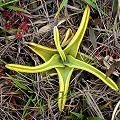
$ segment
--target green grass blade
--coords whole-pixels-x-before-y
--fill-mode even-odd
[[[118,0],[112,0],[112,10],[113,8],[112,15],[114,19],[116,15],[117,15],[118,11]]]
[[[89,0],[85,0],[88,4],[97,10],[98,10],[106,16],[108,16],[108,14],[106,13],[101,9],[97,7],[95,3]]]
[[[63,7],[67,4],[68,0],[63,0],[55,16],[56,18],[58,16]]]
[[[73,119],[77,120],[77,117],[75,116],[65,116],[65,119],[70,120],[75,120]]]
[[[85,10],[82,18],[81,23],[76,33],[70,42],[66,47],[64,50],[66,54],[68,54],[74,57],[76,57],[80,44],[81,43],[83,38],[88,24],[90,12],[90,8],[87,6]]]
[[[30,66],[26,66],[14,64],[7,64],[6,67],[7,68],[11,70],[14,70],[19,72],[34,73],[43,72],[51,69],[57,67],[64,67],[64,66],[60,61],[59,63],[60,57],[58,54],[55,54],[50,60],[45,63],[44,63],[41,65],[32,67]]]
[[[58,51],[63,61],[67,60],[66,59],[66,56],[60,45],[60,43],[59,32],[57,26],[55,26],[54,29],[54,40]]]
[[[120,22],[119,22],[114,25],[104,33],[100,35],[102,36],[99,37],[102,37],[106,35],[115,28],[120,25]]]
[[[78,4],[82,6],[86,6],[86,4],[81,0],[77,0]]]
[[[28,100],[28,101],[24,107],[24,110],[22,115],[22,119],[24,119],[26,116],[27,112],[27,108],[30,104],[32,101],[33,95],[31,95]]]
[[[30,89],[23,84],[17,79],[14,78],[8,74],[7,74],[12,81],[19,87],[27,91],[30,91]]]
[[[66,63],[66,65],[73,68],[73,67],[76,68],[84,70],[91,73],[96,76],[100,79],[107,85],[113,89],[113,90],[118,91],[119,89],[115,82],[111,79],[108,77],[106,79],[106,75],[99,70],[89,64],[86,63],[82,61],[80,61],[76,59],[69,55],[68,57],[68,61],[70,62]]]
[[[9,2],[4,3],[0,2],[0,6],[2,7],[10,4],[16,2],[20,1],[18,0],[14,0]]]
[[[88,117],[88,120],[107,120],[102,118],[96,117]]]
[[[28,47],[38,55],[42,58],[45,62],[49,60],[53,55],[58,53],[56,49],[49,48],[35,43],[31,42],[25,42],[25,45]]]
[[[15,11],[20,11],[28,14],[32,14],[26,10],[24,10],[24,9],[13,6],[7,6],[5,7]]]
[[[70,112],[74,115],[78,117],[76,118],[84,118],[84,115],[79,113],[74,112]]]

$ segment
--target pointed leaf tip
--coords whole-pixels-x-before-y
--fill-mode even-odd
[[[45,46],[42,46],[42,45],[31,42],[24,42],[24,44],[37,54],[39,56],[46,62],[49,60],[50,60],[50,59],[53,55],[58,53],[56,49],[49,48]]]
[[[66,56],[60,45],[59,31],[58,30],[57,26],[55,26],[54,29],[54,40],[58,51],[62,60],[65,61],[66,60]]]
[[[31,67],[33,66],[28,66],[13,64],[7,64],[5,67],[11,70],[18,71],[19,72],[34,73],[42,72],[52,69],[56,67],[64,67],[64,66],[60,61],[60,56],[57,54],[55,54],[50,60],[45,63],[44,63],[41,65]]]
[[[91,65],[84,62],[76,59],[74,58],[70,55],[68,57],[68,61],[70,62],[66,63],[67,66],[72,67],[79,69],[84,70],[91,73],[100,79],[107,85],[111,88],[116,91],[120,90],[119,89],[115,82],[110,78],[108,78],[110,77],[106,78],[106,75],[102,72],[96,68]]]
[[[88,22],[89,20],[90,10],[89,6],[87,6],[84,12],[80,25],[76,33],[70,42],[66,47],[64,50],[65,53],[70,55],[74,57],[76,57],[78,50],[84,36],[85,32],[87,28]]]

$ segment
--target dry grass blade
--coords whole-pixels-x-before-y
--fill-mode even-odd
[[[89,25],[94,32],[90,35],[89,33],[89,29],[87,30],[79,49],[83,53],[88,54],[85,56],[80,54],[76,55],[78,56],[87,63],[89,60],[85,60],[88,56],[92,58],[91,61],[93,61],[93,55],[94,57],[94,66],[96,67],[105,73],[106,67],[103,62],[104,58],[108,55],[113,57],[113,61],[107,69],[106,77],[109,76],[116,82],[120,89],[120,81],[119,77],[120,73],[120,61],[115,69],[115,63],[117,59],[120,59],[120,24],[119,20],[120,12],[120,4],[118,4],[120,0],[75,0],[69,1],[63,5],[58,17],[55,18],[56,13],[60,7],[59,7],[64,0],[58,1],[60,0],[12,0],[9,2],[5,2],[9,0],[0,0],[0,57],[3,61],[0,60],[0,120],[21,120],[23,114],[26,120],[49,120],[64,120],[66,116],[71,116],[70,111],[83,114],[87,120],[90,116],[91,118],[97,120],[98,117],[102,117],[107,120],[116,119],[119,117],[120,109],[120,93],[112,90],[108,87],[99,79],[87,72],[75,70],[72,76],[72,80],[70,84],[67,100],[65,107],[64,112],[60,113],[57,104],[57,99],[59,87],[58,88],[59,82],[57,76],[49,76],[52,74],[48,71],[44,73],[30,74],[29,75],[24,73],[22,74],[15,72],[6,69],[4,64],[11,63],[15,63],[27,65],[34,66],[40,65],[44,61],[42,59],[23,44],[25,42],[33,42],[38,43],[44,46],[55,48],[55,44],[53,40],[53,29],[54,25],[57,25],[60,31],[61,43],[64,39],[65,33],[69,27],[74,35],[79,25],[86,3],[91,6],[91,14],[92,20],[90,19]],[[32,102],[26,107],[25,106],[29,100],[31,94],[14,83],[5,73],[7,73],[16,79],[24,81],[24,85],[27,86],[34,91]],[[14,10],[7,9],[6,6],[14,6],[28,11],[32,14],[29,15],[26,13]],[[29,27],[27,31],[21,30],[21,25],[26,18]],[[21,39],[16,38],[16,32],[19,30],[23,34]],[[5,26],[6,23],[11,25],[15,28],[7,30]],[[71,36],[66,42],[66,46],[73,37]],[[118,76],[116,76],[115,76],[114,72],[118,72]],[[108,14],[107,17],[101,10]],[[92,34],[95,34],[95,39],[93,38]],[[1,8],[1,3],[6,3],[2,6]],[[10,41],[6,38],[7,37],[12,40]],[[95,40],[97,40],[97,46],[96,45]],[[24,110],[28,110],[24,114]],[[40,98],[42,100],[40,103]],[[112,102],[109,104],[110,100]],[[113,75],[110,74],[113,72]],[[93,40],[92,44],[91,40]],[[92,51],[95,49],[96,51]],[[115,53],[113,56],[113,52]]]
[[[94,115],[104,119],[102,112],[101,112],[99,107],[98,106],[96,102],[92,96],[89,92],[86,91],[85,90],[84,95],[86,99],[88,104],[92,110],[93,112],[93,114],[96,114]]]
[[[120,0],[118,0],[118,15],[120,21]]]
[[[82,13],[82,10],[76,7],[70,5],[66,5],[67,7],[68,8],[74,11],[81,11]]]
[[[111,120],[115,120],[116,115],[117,111],[117,109],[118,109],[120,105],[120,100],[116,105],[113,112]]]
[[[31,24],[44,24],[48,22],[49,21],[38,20],[33,23]]]
[[[38,30],[37,34],[43,34],[50,31],[52,29],[51,25],[48,24],[48,25],[42,27]]]

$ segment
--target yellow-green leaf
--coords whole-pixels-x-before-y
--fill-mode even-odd
[[[80,44],[83,38],[88,24],[90,12],[90,9],[88,5],[85,10],[82,18],[81,23],[76,33],[70,42],[64,50],[65,53],[70,55],[74,57],[76,57]]]
[[[42,58],[45,62],[49,60],[53,55],[58,53],[56,49],[49,48],[35,43],[31,42],[25,42],[25,45],[28,47],[38,55]]]
[[[99,70],[89,64],[86,63],[82,61],[80,61],[74,58],[70,55],[68,57],[68,62],[69,60],[68,64],[66,61],[66,65],[73,68],[73,67],[76,68],[84,70],[91,73],[96,76],[100,79],[107,85],[113,89],[113,90],[118,91],[119,89],[115,82],[110,78],[108,76],[106,79],[106,75]]]
[[[64,67],[64,66],[60,61],[60,56],[57,54],[55,54],[50,60],[45,63],[44,63],[41,65],[32,67],[30,66],[26,66],[14,64],[7,64],[6,67],[7,68],[11,70],[14,70],[19,72],[34,73],[43,72],[51,69],[57,67]]]
[[[72,30],[70,29],[68,29],[66,33],[65,37],[61,45],[63,47],[67,45],[70,41],[69,39],[72,37]]]
[[[62,60],[65,61],[66,60],[66,56],[60,45],[59,31],[58,30],[57,26],[55,26],[54,29],[54,40],[58,51],[60,55]]]
[[[66,102],[67,92],[68,94],[69,82],[74,68],[70,68],[66,66],[67,67],[61,68],[56,68],[57,74],[58,72],[59,80],[59,84],[60,88],[59,90],[58,103],[59,109],[61,112],[64,108]]]

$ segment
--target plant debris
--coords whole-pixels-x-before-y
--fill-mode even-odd
[[[89,73],[84,71],[75,70],[72,75],[72,78],[70,82],[66,104],[63,112],[59,112],[57,104],[58,99],[59,83],[57,76],[50,76],[50,72],[42,73],[30,74],[14,72],[7,69],[4,66],[9,63],[14,63],[31,66],[36,66],[42,64],[43,60],[24,45],[24,42],[34,42],[48,47],[55,48],[55,44],[53,40],[53,27],[57,25],[60,31],[60,44],[64,39],[66,31],[70,28],[73,32],[75,34],[79,26],[85,6],[90,4],[91,8],[91,15],[89,25],[86,32],[80,47],[80,51],[84,53],[89,57],[95,58],[94,67],[95,67],[105,73],[106,73],[106,77],[112,78],[118,85],[120,84],[119,79],[120,66],[119,61],[120,56],[119,23],[119,12],[114,12],[119,9],[118,7],[118,3],[115,3],[109,0],[105,0],[101,1],[97,0],[86,0],[86,2],[82,0],[76,0],[68,1],[60,8],[62,1],[43,0],[39,1],[27,0],[13,0],[7,3],[5,1],[0,1],[0,114],[0,119],[7,120],[21,120],[19,119],[28,120],[56,120],[67,119],[66,115],[74,119],[76,114],[85,118],[82,119],[95,118],[99,118],[109,120],[112,118],[115,119],[120,118],[119,106],[120,96],[120,92],[116,92],[103,83],[100,79]],[[105,56],[113,57],[112,63],[108,61],[104,64]],[[21,89],[20,86],[22,84],[24,88],[28,88],[30,90]],[[92,33],[93,34],[89,33],[89,28],[93,29]],[[6,6],[14,6],[14,10]],[[56,14],[60,7],[59,14],[55,17]],[[87,59],[80,55],[82,60]],[[116,76],[113,72],[118,72]],[[14,82],[12,81],[13,77],[16,81]],[[18,11],[21,9],[26,11]],[[17,6],[19,9],[15,10]],[[11,78],[6,75],[9,74]],[[33,91],[35,93],[31,95]]]

